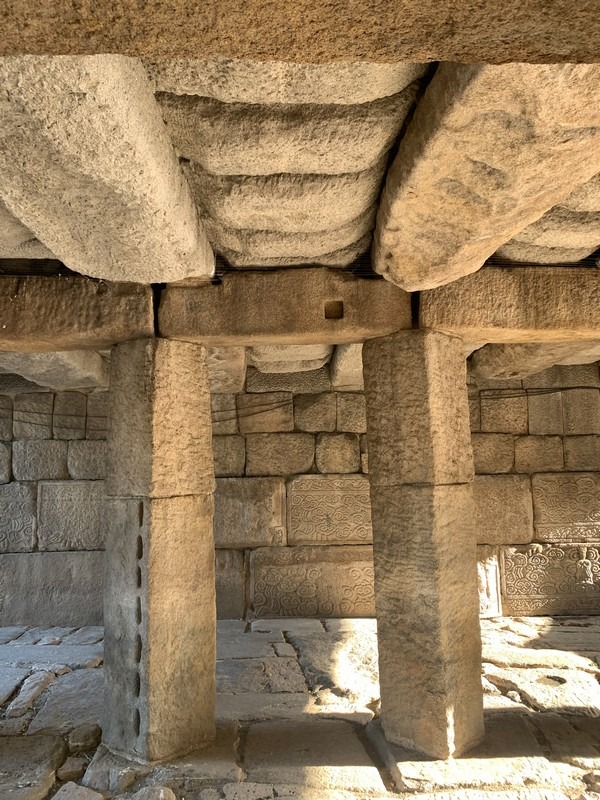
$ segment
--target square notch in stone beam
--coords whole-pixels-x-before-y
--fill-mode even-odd
[[[326,301],[324,307],[324,313],[325,319],[340,320],[344,318],[344,304],[342,300]]]

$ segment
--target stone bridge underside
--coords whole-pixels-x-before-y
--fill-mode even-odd
[[[316,19],[295,7],[276,42],[264,25],[253,49],[243,37],[226,47],[226,23],[214,12],[221,45],[191,9],[188,31],[166,26],[160,48],[150,14],[142,27],[127,27],[128,11],[115,3],[109,33],[100,9],[70,20],[74,41],[54,29],[43,8],[32,27],[23,25],[9,2],[0,71],[0,369],[58,389],[106,385],[111,362],[106,624],[107,717],[103,742],[115,751],[150,761],[176,755],[213,737],[215,628],[212,523],[214,481],[210,426],[210,392],[241,391],[247,364],[264,373],[307,371],[324,366],[365,375],[383,727],[389,740],[444,758],[464,752],[482,738],[483,727],[474,535],[470,526],[473,471],[466,378],[522,377],[557,364],[580,364],[600,360],[600,66],[591,62],[597,15],[582,6],[558,37],[554,8],[525,11],[517,37],[507,15],[496,28],[462,10],[467,36],[457,40],[452,19],[438,22],[445,46],[436,48],[432,26],[404,31],[395,10],[388,36],[363,24],[349,37],[356,9],[340,15],[339,31],[321,30],[321,51],[310,34]],[[527,25],[541,18],[545,37]],[[491,48],[496,64],[457,62],[483,61]]]

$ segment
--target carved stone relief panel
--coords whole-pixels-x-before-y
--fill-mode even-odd
[[[25,552],[33,550],[36,542],[36,489],[34,484],[30,483],[13,483],[0,485],[0,553]]]
[[[536,539],[543,541],[600,541],[600,473],[575,473],[539,474],[532,477],[534,516]]]
[[[368,477],[352,475],[335,475],[323,476],[316,475],[293,478],[288,485],[288,543],[293,545],[338,544],[370,544],[372,540],[371,511]]]
[[[375,612],[374,604],[372,547],[366,546],[334,546],[330,547],[267,548],[255,550],[251,556],[251,603],[256,617],[298,616],[343,617],[373,617]]]
[[[104,481],[67,481],[65,482],[39,482],[38,490],[39,549],[56,551],[63,550],[100,550],[104,549],[107,526],[104,486]]]
[[[498,548],[490,546],[477,546],[477,553],[478,584],[480,608],[480,617],[487,618],[498,616],[502,614]]]
[[[502,592],[504,613],[518,615],[587,614],[600,613],[600,542],[586,543],[561,542],[552,544],[535,544],[502,548],[501,553]]]

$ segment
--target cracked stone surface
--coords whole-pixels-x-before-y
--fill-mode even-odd
[[[386,743],[379,724],[376,624],[374,619],[270,619],[218,623],[218,660],[217,739],[211,746],[174,761],[150,767],[113,755],[100,744],[98,721],[102,707],[102,628],[1,628],[0,686],[6,687],[0,707],[0,800],[99,800],[299,800],[376,800],[411,797],[415,800],[599,800],[600,790],[600,617],[489,618],[481,621],[483,648],[482,680],[486,723],[486,739],[463,757],[443,762]],[[95,648],[93,659],[80,657],[84,647]],[[12,651],[18,665],[8,663],[7,652]],[[61,654],[58,660],[44,654],[48,651]]]

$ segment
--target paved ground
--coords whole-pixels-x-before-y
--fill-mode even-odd
[[[291,620],[218,623],[218,738],[214,747],[189,758],[149,770],[121,761],[99,747],[102,706],[102,628],[0,628],[0,800],[92,800],[135,797],[145,800],[257,800],[291,797],[302,800],[411,797],[420,800],[531,800],[600,799],[600,617],[503,619],[482,622],[487,740],[467,757],[448,762],[433,761],[385,744],[377,722],[378,700],[375,630],[373,620]]]

